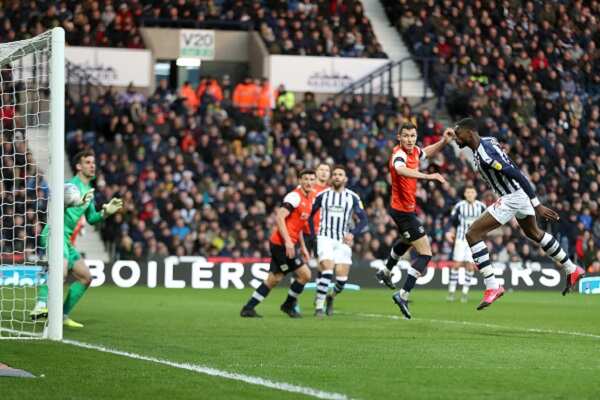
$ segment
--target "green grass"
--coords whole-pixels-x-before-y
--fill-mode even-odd
[[[343,293],[337,300],[336,316],[318,321],[311,317],[313,292],[306,292],[300,300],[306,318],[293,321],[279,311],[278,307],[286,293],[283,289],[275,290],[258,309],[266,318],[250,320],[238,317],[239,310],[250,294],[250,290],[209,290],[121,289],[106,287],[90,290],[71,316],[86,325],[83,330],[65,332],[66,338],[178,362],[186,362],[347,395],[352,398],[367,399],[401,398],[406,399],[535,399],[598,398],[597,384],[600,374],[600,337],[599,298],[594,296],[571,295],[564,298],[557,292],[531,292],[509,293],[496,304],[481,312],[474,310],[481,293],[473,293],[469,304],[445,303],[445,292],[416,290],[412,297],[413,321],[389,318],[400,314],[391,300],[391,291],[382,289]],[[42,341],[5,341],[0,341],[0,362],[46,377],[32,380],[0,378],[0,399],[146,399],[150,398],[191,399],[284,399],[307,398],[301,395],[276,390],[67,345]],[[596,337],[562,334],[557,331],[590,333]]]

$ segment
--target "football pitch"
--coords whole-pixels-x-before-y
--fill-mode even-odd
[[[90,290],[73,313],[72,318],[85,324],[84,330],[65,330],[65,342],[0,340],[0,362],[32,372],[38,379],[0,378],[0,399],[9,399],[298,399],[302,398],[351,399],[533,399],[598,398],[598,380],[600,376],[600,331],[599,297],[573,294],[563,298],[558,292],[508,292],[500,301],[484,311],[474,311],[482,292],[474,291],[468,304],[446,303],[444,291],[415,290],[411,299],[412,321],[402,320],[387,288],[342,293],[336,301],[336,315],[322,320],[312,317],[313,290],[305,292],[299,301],[305,318],[292,320],[277,309],[288,289],[276,289],[257,309],[264,319],[243,319],[239,317],[240,308],[250,295],[251,290],[180,290],[102,287]]]

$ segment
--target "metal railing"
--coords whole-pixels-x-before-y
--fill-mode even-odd
[[[338,100],[347,96],[357,94],[363,95],[370,107],[373,103],[374,96],[382,97],[395,98],[406,96],[415,97],[420,97],[422,102],[434,95],[430,85],[431,81],[431,67],[436,58],[427,58],[407,57],[397,61],[391,61],[362,78],[354,82],[335,95],[334,99]],[[421,76],[406,76],[406,62],[413,62],[417,64]],[[412,82],[418,82],[422,80],[422,85],[416,94],[413,89],[409,94],[405,87]]]
[[[94,99],[98,96],[102,94],[102,84],[92,73],[78,65],[72,63],[66,60],[66,95],[75,100],[81,99],[82,96],[89,96]]]

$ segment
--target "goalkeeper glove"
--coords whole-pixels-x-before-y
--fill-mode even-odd
[[[119,198],[112,198],[110,201],[102,206],[102,217],[105,218],[114,214],[122,208],[123,204],[123,200]]]
[[[81,199],[79,203],[74,205],[76,207],[86,206],[93,200],[94,196],[94,189],[90,189]]]

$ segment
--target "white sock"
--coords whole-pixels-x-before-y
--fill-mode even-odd
[[[410,292],[403,290],[405,289],[400,289],[399,293],[401,298],[406,301],[407,300],[408,300]]]
[[[316,290],[316,296],[315,307],[318,311],[323,309],[330,282],[333,277],[333,270],[330,270],[322,272],[321,278],[317,285]]]
[[[456,290],[457,286],[458,278],[458,270],[452,269],[450,272],[449,291],[450,294],[454,294]]]
[[[540,242],[539,242],[543,249],[545,253],[555,261],[563,266],[567,274],[573,273],[577,268],[575,264],[569,259],[565,251],[561,247],[558,241],[551,235],[545,232]]]
[[[492,266],[488,266],[486,267],[481,269],[480,271],[484,277],[484,282],[487,290],[488,289],[497,289],[499,288],[499,284],[495,276],[494,271]]]
[[[569,259],[563,264],[563,265],[567,275],[572,273],[576,271],[577,266]]]
[[[468,294],[473,277],[473,272],[469,271],[467,271],[465,277],[465,282],[462,289],[462,293],[465,295]]]

